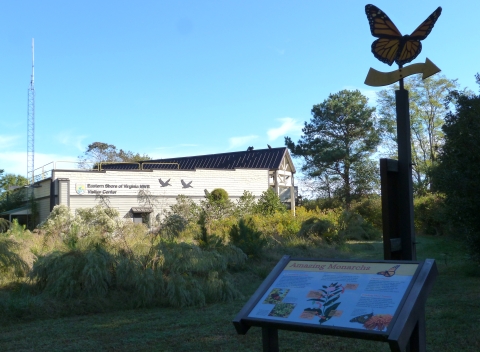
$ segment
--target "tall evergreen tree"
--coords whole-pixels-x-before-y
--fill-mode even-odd
[[[381,141],[374,114],[375,108],[368,107],[368,99],[358,91],[343,90],[335,94],[331,94],[323,103],[312,106],[312,117],[309,123],[305,122],[305,126],[302,130],[303,134],[296,145],[289,137],[285,137],[285,143],[294,156],[304,158],[302,170],[310,178],[322,181],[328,180],[327,184],[321,182],[320,187],[342,200],[347,208],[355,197],[371,192],[376,186],[378,182],[378,175],[376,163],[369,159]]]

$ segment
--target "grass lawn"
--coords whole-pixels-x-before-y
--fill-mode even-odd
[[[252,328],[245,336],[237,335],[231,321],[261,282],[268,269],[262,273],[244,272],[236,274],[245,298],[231,303],[215,304],[200,308],[186,308],[182,309],[164,308],[119,311],[115,312],[50,319],[39,319],[11,324],[3,322],[0,337],[0,351],[213,351],[261,351],[261,328]],[[419,259],[436,258],[439,275],[427,302],[426,312],[427,324],[427,350],[432,351],[480,351],[480,282],[479,267],[468,262],[459,243],[446,237],[419,237],[417,251]],[[389,351],[389,344],[344,338],[339,338],[310,334],[279,331],[280,351],[350,351]],[[350,243],[342,250],[342,256],[351,258],[382,259],[382,243]],[[270,261],[267,266],[273,266],[276,262]]]

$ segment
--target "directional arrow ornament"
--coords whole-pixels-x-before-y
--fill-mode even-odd
[[[391,72],[381,72],[371,68],[368,73],[365,82],[366,86],[367,85],[376,87],[389,85],[398,81],[413,74],[422,73],[422,79],[425,79],[441,71],[432,61],[427,58],[426,59],[425,63],[419,63],[410,65]]]

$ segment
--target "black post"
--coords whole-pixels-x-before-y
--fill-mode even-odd
[[[398,180],[398,161],[391,159],[380,159],[381,192],[382,208],[383,237],[384,259],[387,260],[402,260],[402,253],[401,234],[399,230],[399,224],[400,220],[398,207],[399,203]]]
[[[402,253],[401,260],[416,260],[415,237],[414,229],[413,206],[412,164],[411,157],[410,121],[409,110],[409,102],[408,91],[404,89],[396,90],[397,135],[398,147],[398,194],[399,230],[401,238]]]
[[[278,335],[278,330],[274,328],[266,327],[262,327],[262,336],[263,352],[279,352]]]
[[[423,305],[420,312],[418,321],[417,322],[410,338],[409,343],[406,349],[407,352],[426,352],[426,332],[425,309],[425,305]]]

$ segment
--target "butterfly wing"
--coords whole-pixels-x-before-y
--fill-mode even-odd
[[[406,40],[402,48],[395,59],[395,62],[399,65],[403,65],[413,60],[420,54],[422,47],[420,40],[424,40],[428,36],[442,12],[442,8],[438,7],[423,23],[408,36],[407,35]]]
[[[395,59],[395,62],[399,65],[403,66],[403,65],[412,61],[419,55],[422,49],[422,45],[420,41],[419,40],[415,40],[407,39],[403,44],[401,51],[400,51]]]
[[[369,23],[372,36],[379,38],[372,43],[372,52],[376,58],[385,63],[392,65],[398,55],[398,51],[400,47],[400,40],[402,37],[401,33],[387,15],[380,9],[373,5],[369,4],[365,8],[366,13]]]
[[[400,44],[400,39],[395,39],[382,38],[375,40],[372,44],[372,52],[377,59],[389,65],[392,65],[396,58]]]
[[[361,324],[363,324],[374,315],[372,314],[374,313],[370,313],[370,314],[361,315],[354,318],[349,321],[352,322],[357,322]]]
[[[386,271],[382,271],[377,273],[377,275],[382,275],[386,277],[389,277],[393,276],[400,265],[397,265],[391,268]]]
[[[371,34],[375,37],[380,38],[398,38],[402,36],[400,32],[394,24],[386,14],[376,6],[370,4],[365,7],[366,14],[370,25]]]
[[[442,11],[442,7],[438,7],[421,25],[410,34],[410,38],[416,40],[422,40],[426,38],[429,34],[433,28]]]

